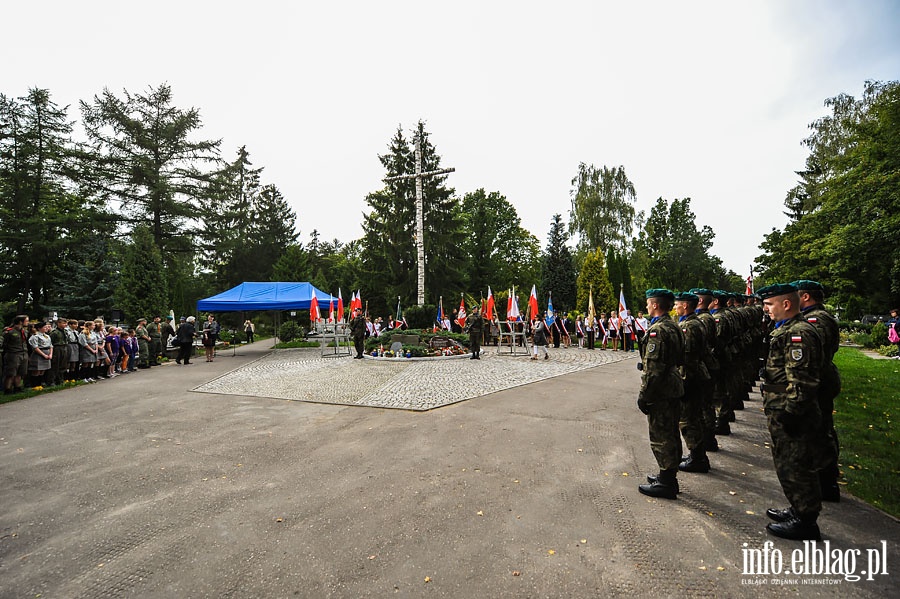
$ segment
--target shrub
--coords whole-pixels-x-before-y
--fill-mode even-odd
[[[287,342],[303,337],[304,333],[302,327],[292,320],[284,323],[279,327],[278,336],[280,341]]]
[[[889,357],[894,357],[898,356],[898,346],[893,344],[889,345],[882,345],[875,350],[880,354]]]
[[[859,346],[868,348],[873,347],[871,334],[865,333],[850,333],[850,341],[854,344]]]
[[[872,326],[871,333],[871,340],[874,347],[889,345],[888,332],[887,325],[883,322],[877,322]]]

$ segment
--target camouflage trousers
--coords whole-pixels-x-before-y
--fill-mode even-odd
[[[681,452],[682,448],[679,430],[679,423],[681,407],[681,398],[670,398],[668,399],[655,399],[650,407],[648,416],[649,434],[651,449],[661,470],[668,470],[677,469],[678,465],[681,460]]]
[[[144,339],[138,339],[138,346],[139,350],[138,354],[139,360],[139,365],[149,365],[149,358],[150,354],[149,349],[149,343]]]
[[[818,472],[830,452],[823,442],[820,422],[813,423],[811,418],[804,422],[796,436],[791,436],[784,430],[783,421],[785,414],[784,410],[767,408],[766,412],[770,434],[772,439],[772,451],[775,470],[784,493],[795,513],[799,516],[816,517],[821,510],[822,495]]]
[[[698,381],[689,379],[685,381],[685,395],[681,398],[679,425],[680,431],[689,450],[693,450],[702,444],[706,436],[707,427],[704,417],[704,411],[708,405],[711,409],[711,404],[708,400],[708,390],[711,386],[711,381]]]

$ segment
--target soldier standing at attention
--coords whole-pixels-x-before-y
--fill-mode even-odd
[[[824,308],[824,287],[818,282],[807,280],[800,280],[791,283],[799,292],[801,313],[808,323],[815,327],[822,343],[823,366],[818,394],[819,407],[823,420],[823,433],[831,453],[828,457],[827,464],[819,473],[823,501],[840,502],[840,493],[837,481],[839,476],[838,461],[840,445],[833,421],[834,401],[841,389],[840,373],[832,360],[839,349],[840,338],[838,321]]]
[[[148,333],[150,338],[149,348],[150,366],[158,366],[159,362],[158,359],[162,352],[161,343],[161,339],[162,329],[160,316],[155,316],[152,323],[147,326]]]
[[[470,349],[472,354],[471,359],[480,359],[480,348],[482,336],[484,328],[484,322],[480,312],[480,308],[476,305],[468,316],[465,325],[465,331],[469,333]]]
[[[716,289],[713,293],[713,300],[709,307],[709,312],[713,316],[716,327],[714,354],[719,366],[717,376],[714,380],[713,400],[716,411],[716,423],[714,431],[715,435],[720,436],[730,435],[730,423],[735,418],[729,390],[729,383],[733,369],[732,338],[734,331],[733,319],[728,313],[726,309],[729,293]]]
[[[139,359],[138,364],[138,368],[145,369],[150,367],[149,358],[149,344],[151,339],[146,325],[147,323],[147,319],[142,317],[138,319],[138,324],[135,330],[135,334],[138,341],[138,355]]]
[[[762,388],[764,407],[772,440],[773,459],[777,476],[791,507],[783,509],[769,508],[766,513],[773,521],[766,526],[767,530],[776,536],[796,540],[820,540],[820,532],[816,521],[821,510],[821,489],[817,471],[823,463],[823,455],[828,453],[822,442],[822,417],[817,397],[821,372],[821,343],[815,328],[801,316],[799,294],[794,286],[787,284],[774,284],[757,291],[776,326],[771,335]]]
[[[707,473],[711,469],[705,447],[705,433],[702,414],[704,399],[704,388],[710,387],[711,378],[705,363],[707,351],[706,328],[695,312],[700,298],[695,294],[682,292],[675,295],[675,310],[684,339],[684,363],[682,369],[684,381],[684,395],[682,399],[679,426],[689,451],[688,457],[679,463],[678,469],[685,472]]]
[[[694,288],[689,291],[698,296],[699,302],[695,312],[705,328],[705,338],[707,346],[707,352],[704,360],[711,379],[708,385],[703,386],[701,390],[702,396],[701,414],[704,432],[704,445],[707,452],[718,452],[718,443],[715,436],[716,418],[715,406],[713,400],[713,390],[719,369],[719,365],[714,353],[714,349],[716,345],[716,325],[715,318],[709,313],[709,307],[713,300],[713,292],[706,288]]]
[[[366,320],[360,308],[356,308],[353,313],[353,317],[350,321],[349,326],[350,333],[353,340],[357,355],[353,359],[363,359],[365,333],[367,329]]]
[[[683,382],[679,367],[683,363],[684,343],[682,331],[668,315],[674,301],[674,294],[666,289],[651,289],[646,291],[647,312],[652,318],[641,349],[642,362],[639,366],[643,372],[637,406],[648,417],[650,445],[660,469],[659,474],[648,476],[648,484],[639,485],[639,492],[649,496],[676,499],[678,491],[677,475],[681,454],[681,441],[679,431],[680,402],[684,392]]]

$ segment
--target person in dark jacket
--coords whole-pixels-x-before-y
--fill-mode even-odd
[[[176,336],[177,341],[179,345],[179,352],[175,362],[181,364],[183,360],[185,365],[191,364],[190,359],[193,349],[193,343],[196,332],[194,324],[195,320],[194,316],[189,316],[179,327]]]

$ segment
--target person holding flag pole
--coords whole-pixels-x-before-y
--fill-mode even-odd
[[[596,325],[596,316],[592,293],[592,284],[589,289],[589,299],[586,317],[585,316],[586,339],[587,349],[594,350]]]

